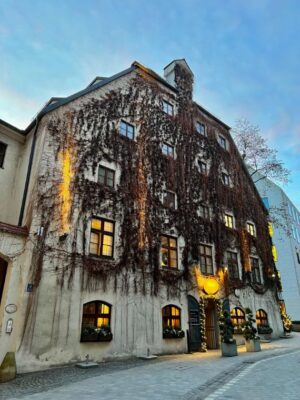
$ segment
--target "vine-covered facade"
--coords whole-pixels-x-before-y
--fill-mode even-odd
[[[128,69],[110,78],[98,78],[83,91],[64,99],[52,99],[23,135],[25,173],[19,204],[19,224],[27,227],[28,233],[19,238],[20,244],[16,254],[8,254],[11,242],[15,240],[13,212],[9,227],[1,231],[0,252],[10,271],[6,274],[1,305],[2,333],[9,348],[17,354],[17,360],[21,369],[31,369],[82,359],[88,354],[96,360],[119,356],[155,354],[205,350],[219,346],[218,318],[221,308],[264,310],[276,336],[282,331],[278,300],[279,281],[272,256],[272,243],[269,235],[267,213],[232,140],[229,127],[193,101],[193,74],[185,60],[175,60],[166,67],[164,78],[136,62]],[[8,318],[4,309],[8,303],[17,304],[17,309],[12,318],[15,328],[11,333],[4,333]],[[17,282],[22,282],[22,293],[15,294]]]

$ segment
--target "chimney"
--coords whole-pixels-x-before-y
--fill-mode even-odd
[[[164,69],[164,77],[168,83],[180,91],[184,92],[192,98],[193,87],[194,75],[187,63],[185,59],[177,59],[168,64]]]

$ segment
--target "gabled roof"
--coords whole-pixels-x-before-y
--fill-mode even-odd
[[[25,134],[24,130],[20,130],[20,129],[12,125],[1,119],[0,120],[0,125],[2,125],[11,130],[19,134],[23,135]]]

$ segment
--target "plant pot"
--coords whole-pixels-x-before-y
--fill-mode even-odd
[[[226,343],[222,342],[221,345],[222,356],[229,357],[236,356],[238,355],[237,351],[237,347],[236,343]]]
[[[260,340],[261,339],[253,339],[251,340],[247,340],[245,341],[246,347],[247,352],[257,352],[261,351]]]

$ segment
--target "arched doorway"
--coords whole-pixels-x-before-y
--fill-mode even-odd
[[[218,349],[219,347],[219,336],[218,323],[215,303],[214,301],[209,299],[206,303],[205,310],[205,326],[207,342],[207,349]]]
[[[2,303],[3,299],[3,294],[5,282],[7,271],[7,262],[3,259],[0,256],[0,304]]]
[[[201,347],[200,323],[199,306],[199,304],[197,300],[193,297],[192,296],[188,296],[188,300],[189,322],[189,347],[191,351],[200,351]]]

